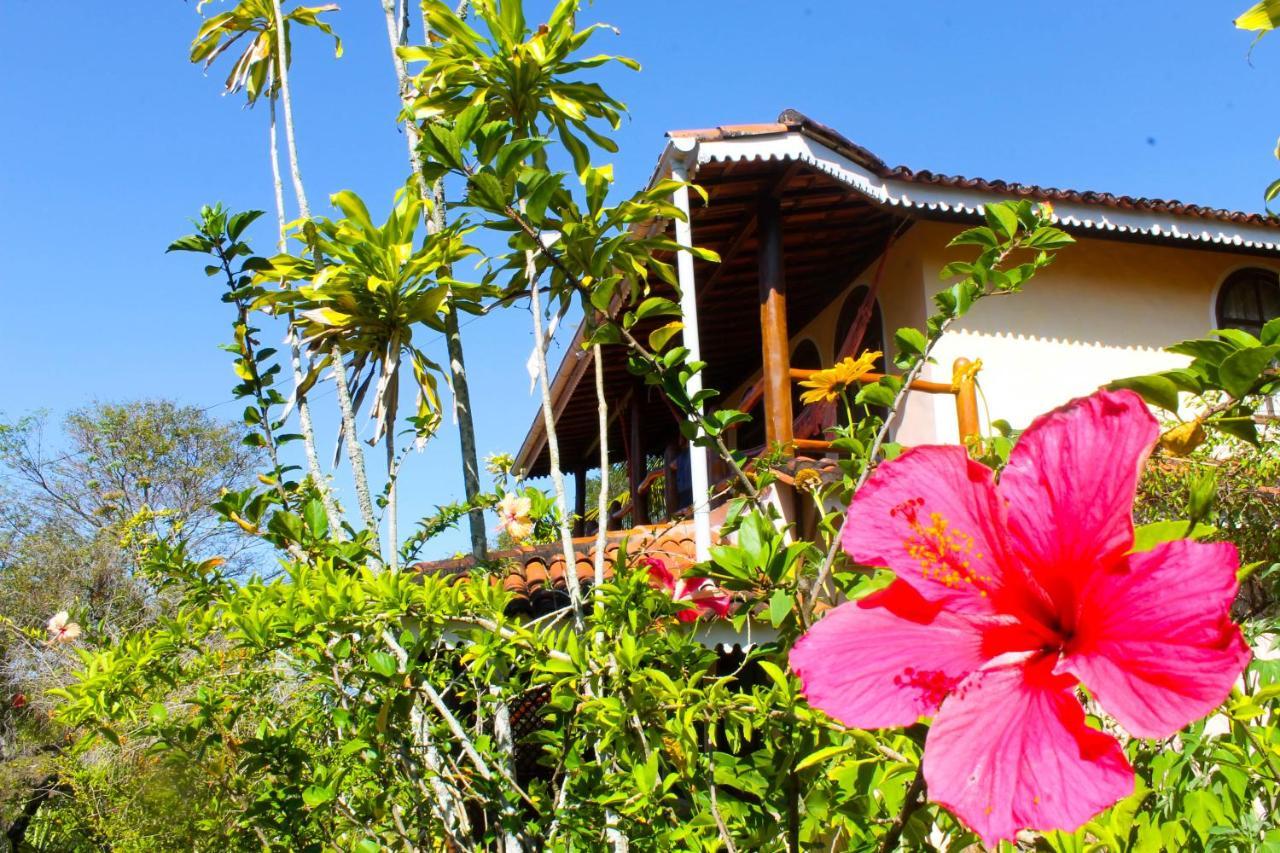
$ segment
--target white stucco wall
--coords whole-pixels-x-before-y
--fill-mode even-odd
[[[943,338],[935,350],[937,363],[926,368],[923,378],[950,383],[953,361],[959,357],[983,360],[979,381],[988,408],[980,407],[985,431],[988,409],[992,419],[1005,419],[1018,429],[1026,426],[1035,416],[1120,377],[1183,365],[1187,359],[1163,352],[1162,347],[1207,333],[1215,327],[1214,308],[1219,285],[1230,273],[1252,265],[1280,271],[1280,259],[1198,249],[1084,238],[1059,252],[1057,260],[1016,295],[983,300]],[[932,296],[945,285],[936,274],[947,262],[972,257],[972,247],[946,248],[963,225],[920,221],[894,244],[881,279],[880,300],[887,344],[891,348],[895,329],[909,325],[921,327],[932,308]],[[959,439],[953,396],[911,393],[894,437],[905,444],[954,443]],[[878,262],[872,263],[831,296],[829,307],[792,337],[792,352],[806,338],[814,342],[828,365],[834,351],[837,317],[847,294],[857,286],[870,284]],[[760,376],[757,370],[751,381],[727,396],[731,401]]]
[[[1236,270],[1254,266],[1280,271],[1280,259],[1195,248],[1081,238],[1018,294],[982,301],[937,344],[936,363],[925,368],[923,378],[950,384],[952,363],[960,356],[984,362],[978,381],[988,407],[979,405],[985,431],[988,415],[1023,429],[1038,415],[1116,379],[1186,364],[1184,358],[1162,351],[1162,347],[1207,333],[1216,326],[1213,311],[1220,283]],[[947,248],[947,242],[964,228],[959,224],[926,222],[916,224],[894,244],[884,270],[879,296],[887,345],[892,349],[893,331],[909,324],[921,329],[933,305],[932,296],[944,286],[937,273],[948,261],[972,258],[972,247]],[[912,392],[894,437],[903,444],[954,443],[958,437],[954,396]],[[875,260],[863,270],[850,270],[849,285],[832,293],[828,308],[791,338],[792,353],[804,338],[812,339],[828,365],[836,345],[836,323],[846,296],[855,288],[870,283],[878,264]],[[760,376],[757,370],[750,381],[727,396],[733,401]]]
[[[1270,258],[1127,242],[1083,239],[1061,251],[1054,263],[1029,283],[1021,294],[982,301],[938,343],[936,364],[927,368],[929,378],[949,382],[955,357],[981,358],[984,366],[979,378],[992,418],[1002,418],[1021,429],[1037,415],[1117,378],[1181,366],[1187,359],[1163,352],[1162,348],[1187,338],[1203,336],[1215,327],[1214,308],[1219,285],[1232,271],[1251,266],[1280,269],[1280,262]],[[943,397],[932,398],[930,418],[917,407],[911,410],[900,434],[903,442],[954,441],[957,429],[953,404]],[[944,248],[956,227],[927,222],[916,227],[922,232],[922,289],[930,294],[940,287],[935,273],[949,260],[966,256],[962,250]]]

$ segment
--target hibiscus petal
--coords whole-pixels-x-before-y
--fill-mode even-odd
[[[670,591],[674,591],[676,587],[676,577],[666,566],[662,559],[653,557],[647,557],[640,560],[641,564],[647,567],[651,584],[656,588],[664,588]]]
[[[1158,425],[1138,394],[1126,391],[1104,391],[1073,401],[1036,419],[1020,438],[1000,479],[999,493],[1008,503],[1008,527],[1015,554],[1056,601],[1060,612],[1073,610],[1076,595],[1092,571],[1107,568],[1133,546],[1132,506],[1139,474],[1158,437]]]
[[[715,616],[723,618],[728,616],[732,605],[732,598],[730,594],[713,585],[708,579],[694,578],[702,582],[687,597],[696,604],[700,615]]]
[[[990,592],[1003,584],[1002,566],[1008,565],[1003,509],[989,469],[969,459],[965,450],[957,446],[928,446],[910,449],[896,459],[882,464],[853,498],[842,533],[842,543],[847,553],[863,565],[888,567],[928,599],[949,601],[949,606],[987,612],[991,610]]]
[[[926,738],[924,770],[930,799],[946,807],[993,848],[998,840],[1012,840],[1019,829],[1072,831],[1132,791],[1135,776],[1116,740],[1086,725],[1083,709],[1074,695],[1071,677],[1052,675],[1052,658],[1042,657],[1031,662],[1008,664],[974,672],[944,703]]]
[[[1238,555],[1230,543],[1203,543],[1181,540],[1161,544],[1151,551],[1130,555],[1123,567],[1096,574],[1082,595],[1078,629],[1060,668],[1075,674],[1089,688],[1102,706],[1134,736],[1162,739],[1215,709],[1228,695],[1232,685],[1250,659],[1250,652],[1229,612],[1237,587]]]
[[[861,728],[904,726],[935,712],[950,689],[983,663],[981,633],[975,625],[963,616],[943,611],[938,603],[926,601],[906,583],[897,580],[886,589],[864,599],[841,604],[816,623],[792,648],[788,662],[801,680],[808,702],[847,726]]]

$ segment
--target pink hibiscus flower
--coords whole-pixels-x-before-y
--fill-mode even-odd
[[[709,579],[702,577],[677,578],[666,566],[664,561],[655,557],[645,557],[639,561],[648,568],[651,585],[659,589],[666,589],[675,601],[692,603],[693,607],[682,609],[675,614],[680,621],[693,622],[704,616],[728,617],[732,602],[731,596],[714,585]]]
[[[990,471],[957,447],[920,447],[882,465],[851,503],[843,534],[843,547],[858,563],[891,568],[898,577],[889,587],[867,598],[838,606],[798,641],[789,658],[810,702],[847,726],[865,728],[911,725],[921,716],[935,716],[926,741],[923,768],[930,798],[948,808],[990,844],[1023,830],[1074,829],[1133,790],[1133,773],[1117,740],[1089,726],[1074,690],[1079,682],[1133,736],[1164,739],[1222,703],[1250,653],[1228,611],[1236,590],[1237,551],[1231,544],[1175,541],[1135,554],[1131,508],[1140,471],[1158,436],[1157,424],[1136,393],[1102,391],[1042,416],[1024,433],[996,487]]]
[[[498,532],[506,531],[513,541],[518,543],[525,539],[532,533],[534,525],[529,515],[532,507],[531,499],[527,496],[518,496],[509,492],[501,500],[496,509],[498,520],[496,528]]]
[[[49,643],[54,644],[74,642],[81,635],[81,627],[70,619],[69,613],[64,610],[57,613],[47,621],[47,629],[49,636]]]

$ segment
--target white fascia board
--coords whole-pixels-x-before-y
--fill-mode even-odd
[[[985,204],[1010,199],[1011,195],[882,178],[823,144],[801,133],[791,133],[700,142],[697,146],[696,164],[733,161],[801,161],[831,176],[880,204],[912,210],[980,217]],[[1062,226],[1115,234],[1128,234],[1211,244],[1280,253],[1280,232],[1273,228],[1150,211],[1132,211],[1068,201],[1053,202],[1055,221]]]

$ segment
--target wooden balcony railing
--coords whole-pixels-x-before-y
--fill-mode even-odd
[[[639,499],[646,500],[654,485],[660,479],[668,472],[674,473],[676,465],[673,461],[652,471],[641,481],[636,491]],[[611,522],[619,522],[632,511],[632,499],[630,493],[623,495],[625,499],[618,509],[609,514]]]
[[[910,383],[910,390],[924,393],[952,395],[955,399],[960,444],[967,444],[970,438],[979,436],[980,429],[975,381],[969,370],[971,363],[967,358],[958,358],[953,364],[953,375],[959,378],[955,385],[919,379]],[[792,440],[796,449],[817,452],[830,452],[833,448],[832,442],[826,440],[797,438]],[[807,379],[821,371],[812,369],[790,368],[789,373],[793,383]],[[857,381],[863,385],[873,384],[884,376],[879,373],[865,373]],[[755,404],[756,400],[752,400],[751,405]]]

